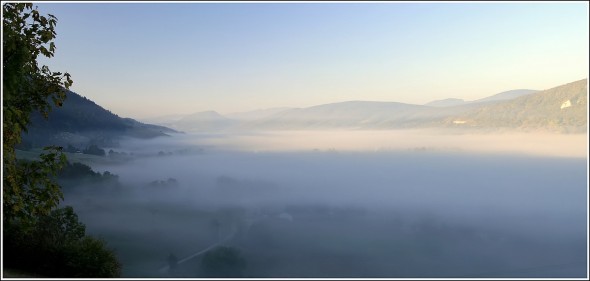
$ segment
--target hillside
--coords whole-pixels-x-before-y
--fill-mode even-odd
[[[243,128],[292,130],[307,129],[380,129],[423,128],[461,128],[493,130],[501,129],[518,130],[541,130],[565,133],[578,133],[586,131],[587,117],[587,80],[585,79],[544,91],[523,89],[508,91],[470,102],[457,99],[450,99],[435,101],[425,105],[418,105],[390,102],[355,101],[327,104],[306,108],[288,110],[260,119],[241,124]]]
[[[80,146],[84,146],[91,143],[106,146],[115,145],[117,140],[122,137],[149,138],[166,135],[177,131],[165,127],[142,123],[130,118],[122,118],[103,108],[92,101],[73,92],[69,91],[62,107],[53,107],[46,120],[40,113],[34,112],[31,117],[31,124],[27,132],[23,133],[23,143],[34,147],[55,144],[65,146],[69,144]]]
[[[564,133],[577,133],[586,132],[587,120],[587,78],[543,91],[509,100],[483,106],[467,113],[448,118],[443,123],[448,126],[457,126],[477,128],[506,128],[522,130],[545,130]]]

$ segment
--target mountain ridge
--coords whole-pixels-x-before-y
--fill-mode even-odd
[[[208,124],[205,118],[196,118],[195,123],[174,123],[178,129],[217,130],[291,130],[314,129],[390,129],[438,127],[478,128],[539,129],[543,128],[554,131],[573,132],[585,131],[587,120],[585,108],[581,108],[579,104],[586,104],[587,97],[582,93],[587,93],[587,78],[541,91],[524,89],[506,91],[487,97],[472,101],[465,101],[458,99],[436,100],[434,105],[423,105],[395,102],[369,101],[355,100],[323,104],[302,108],[289,108],[253,118],[233,118],[216,113],[217,124]],[[564,87],[568,85],[577,85],[576,87],[565,91],[575,91],[576,99],[571,107],[575,107],[575,116],[566,115],[560,116],[555,110],[555,103],[562,103],[566,101],[565,96],[553,97],[555,88]],[[545,116],[553,114],[554,118],[545,122],[534,116]],[[495,115],[512,117],[515,122],[507,122],[505,117],[501,122]],[[507,110],[517,111],[522,110],[523,114],[506,113]],[[535,105],[548,104],[536,111]],[[560,130],[558,124],[570,128]],[[242,115],[248,115],[245,111]]]

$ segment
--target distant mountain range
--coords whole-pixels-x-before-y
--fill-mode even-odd
[[[566,133],[580,133],[587,132],[587,103],[588,97],[587,78],[543,91],[525,90],[508,91],[474,101],[455,99],[440,100],[421,105],[392,102],[352,101],[326,104],[304,108],[275,108],[229,114],[224,116],[214,111],[199,112],[189,115],[172,115],[149,119],[154,125],[140,122],[130,118],[122,118],[103,108],[92,101],[73,92],[69,91],[62,107],[52,109],[47,120],[37,113],[33,113],[28,132],[23,133],[23,145],[38,147],[53,144],[65,146],[69,144],[82,148],[90,144],[96,144],[100,146],[115,146],[122,137],[143,138],[151,138],[179,132],[176,130],[204,132],[239,130],[243,131],[256,130],[303,130],[326,129],[350,129],[354,130],[377,129],[444,128],[478,130],[515,130],[522,131],[539,130]]]
[[[22,133],[23,143],[35,147],[54,144],[64,146],[69,144],[80,147],[84,147],[90,144],[96,144],[102,146],[114,146],[121,137],[144,138],[151,138],[159,136],[165,136],[176,131],[163,126],[142,123],[130,118],[122,118],[103,108],[92,101],[71,91],[67,91],[66,99],[61,107],[53,107],[46,120],[40,113],[34,112],[31,117],[31,123],[27,132]]]
[[[302,130],[325,129],[382,129],[437,128],[457,128],[495,130],[499,129],[514,130],[541,130],[565,133],[575,133],[586,132],[587,116],[587,79],[577,81],[542,91],[523,89],[508,91],[474,101],[466,101],[459,99],[449,99],[439,100],[420,105],[392,102],[354,101],[326,104],[304,108],[278,108],[231,114],[225,116],[213,111],[201,112],[168,121],[162,124],[176,129],[190,131],[249,130]]]

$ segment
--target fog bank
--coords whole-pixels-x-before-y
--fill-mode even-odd
[[[275,133],[182,135],[142,142],[128,140],[115,150],[133,153],[132,159],[115,164],[92,163],[93,169],[118,174],[121,187],[109,191],[81,186],[66,195],[66,204],[72,204],[88,227],[89,233],[103,237],[116,249],[124,265],[123,269],[125,277],[199,277],[199,257],[186,262],[175,271],[163,274],[157,270],[166,265],[165,258],[171,253],[183,258],[208,247],[223,237],[231,237],[225,244],[240,249],[248,263],[244,277],[582,277],[586,274],[587,222],[587,161],[581,144],[587,136],[571,135],[437,135],[432,132],[354,132],[287,132]]]
[[[342,131],[335,130],[331,131],[281,131],[250,133],[241,133],[195,134],[182,136],[183,141],[204,146],[214,146],[226,149],[253,151],[280,151],[325,150],[331,149],[353,151],[422,150],[487,153],[499,153],[567,157],[586,157],[588,139],[587,134],[518,133],[513,132],[480,134],[466,133],[455,133],[437,130],[385,130],[381,131],[355,130]]]

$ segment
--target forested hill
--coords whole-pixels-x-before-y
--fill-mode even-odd
[[[53,106],[46,120],[39,112],[32,113],[31,122],[28,132],[23,133],[23,144],[33,146],[42,146],[52,144],[65,146],[69,144],[82,146],[90,144],[96,144],[106,146],[114,145],[122,137],[149,138],[166,135],[175,131],[166,127],[142,123],[130,118],[122,118],[88,99],[72,91],[67,91],[67,98],[61,107]]]

